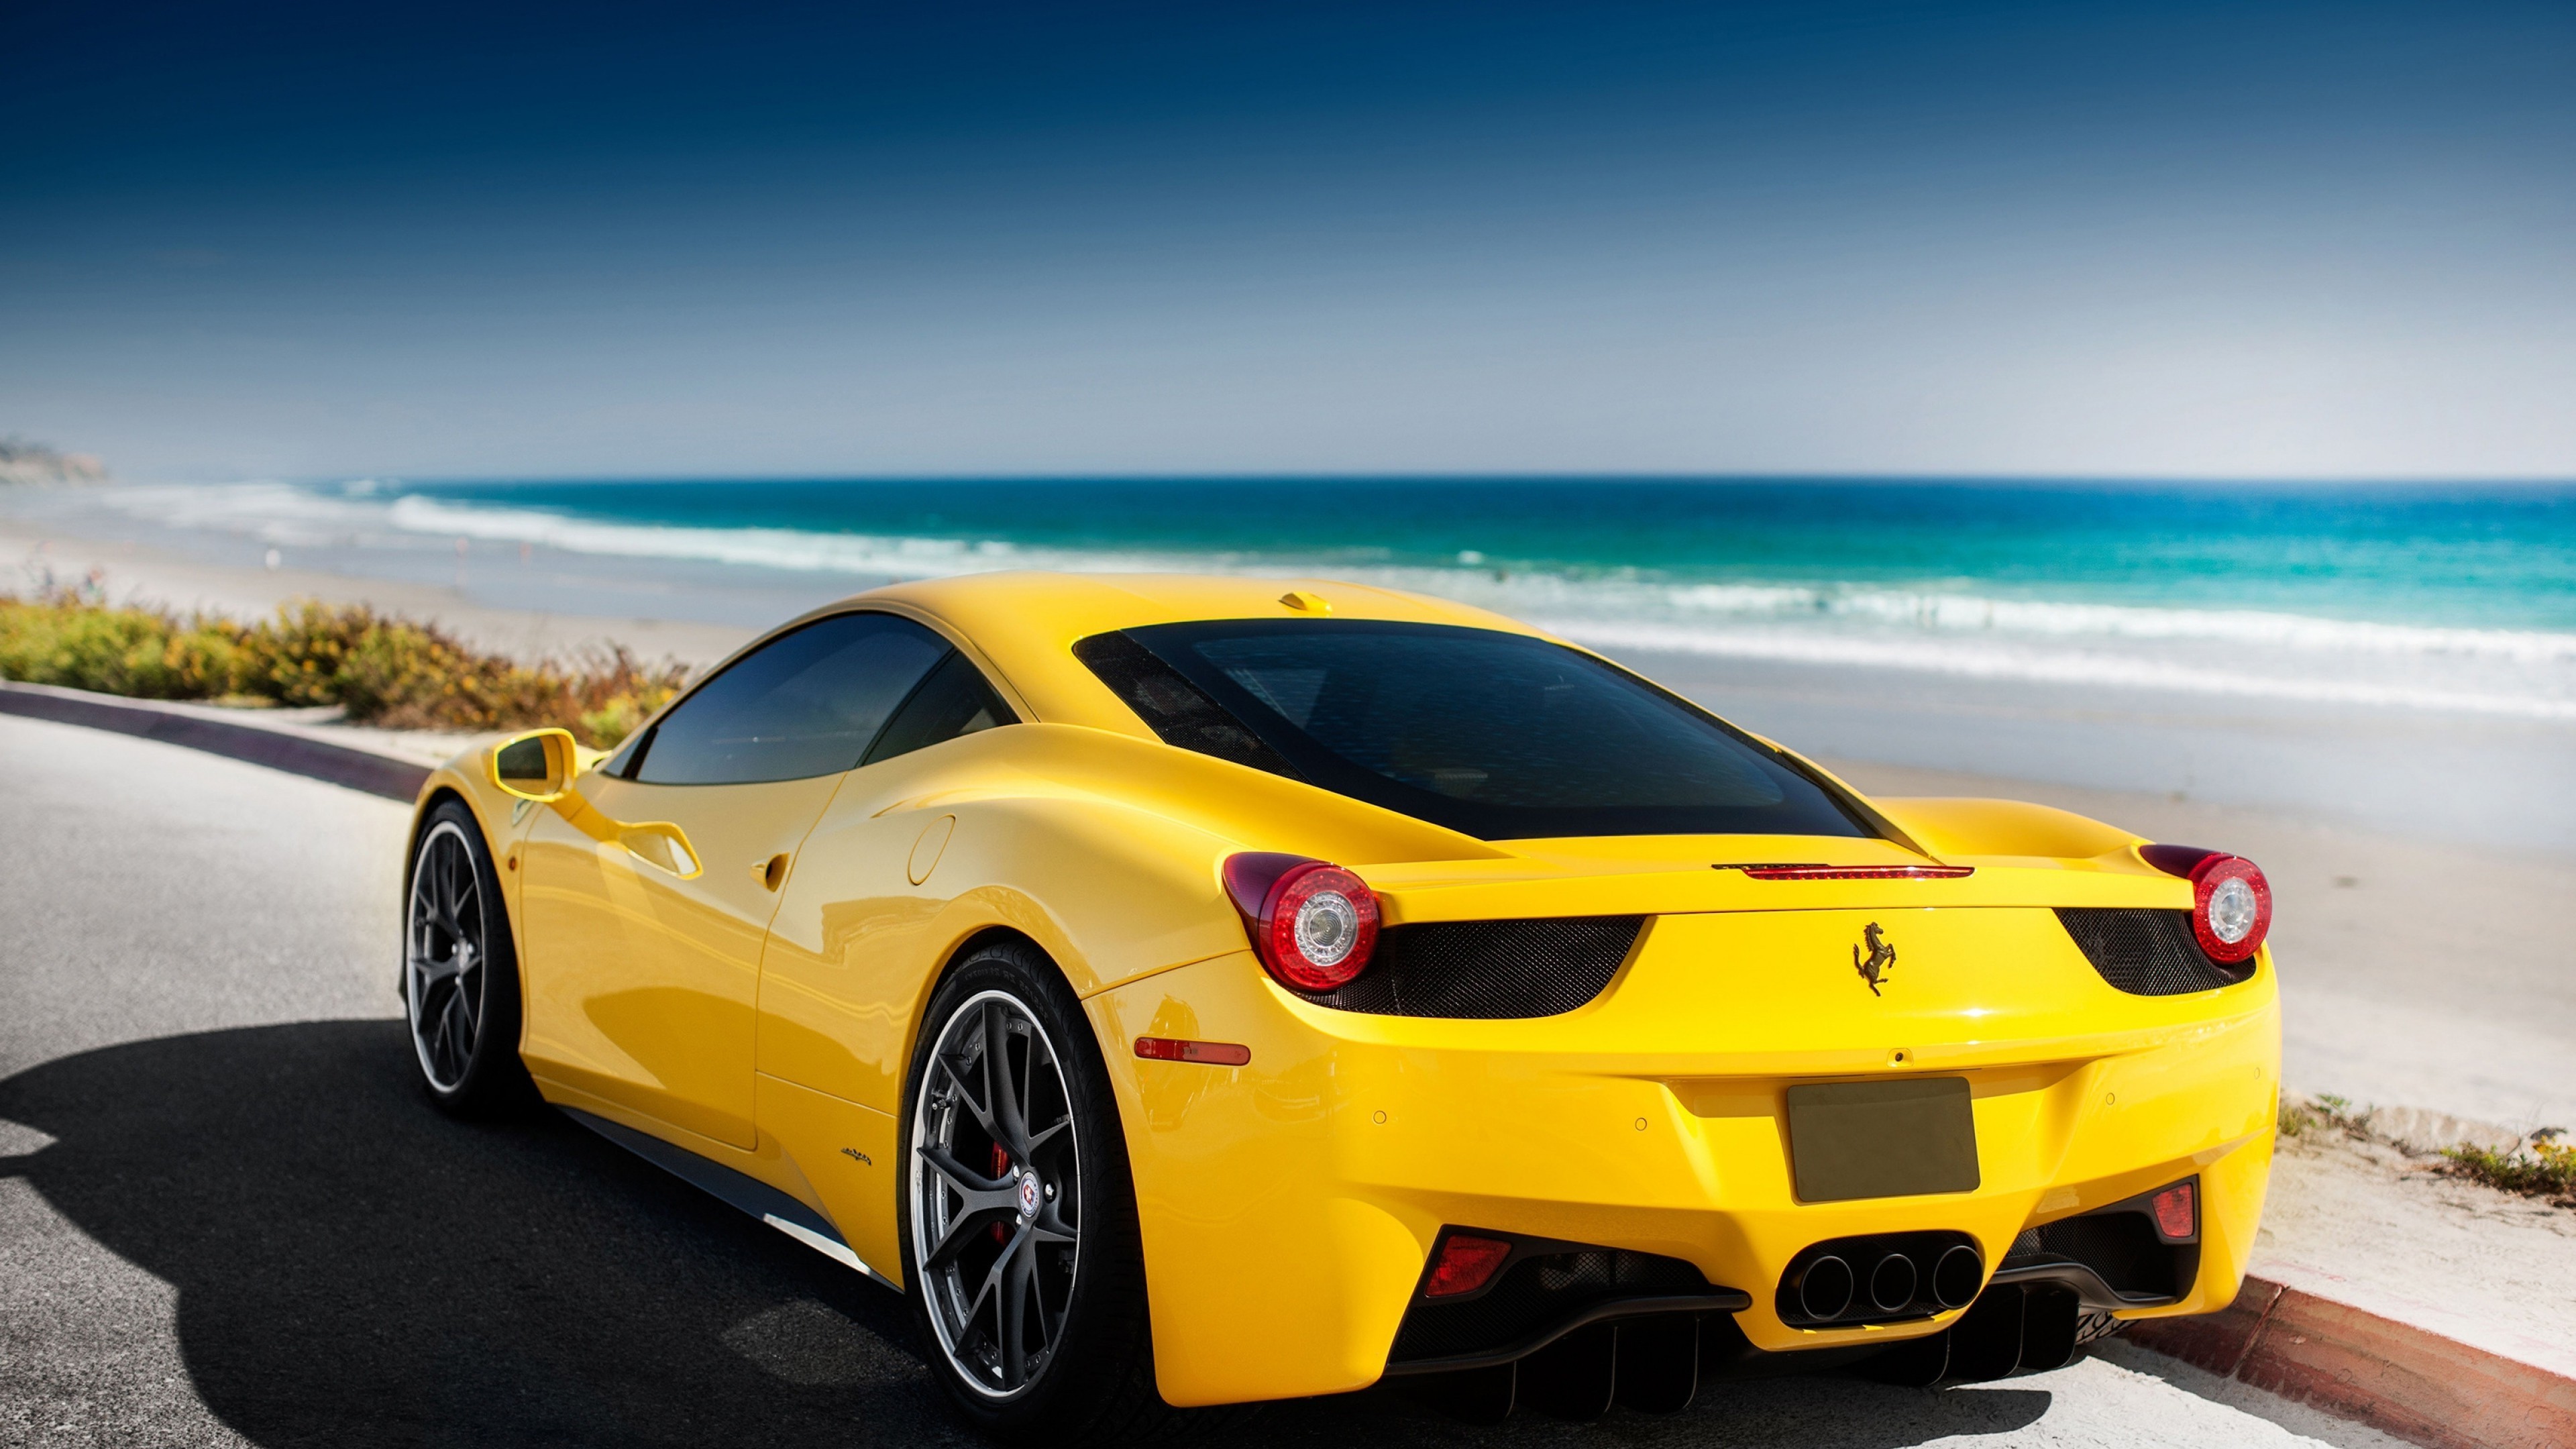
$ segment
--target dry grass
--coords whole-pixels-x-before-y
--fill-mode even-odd
[[[333,606],[307,600],[281,606],[275,618],[251,624],[203,614],[184,617],[156,609],[106,606],[67,592],[35,599],[0,596],[0,677],[146,698],[280,706],[339,705],[351,721],[389,727],[482,730],[562,726],[593,747],[613,748],[679,688],[687,672],[677,664],[641,665],[622,647],[612,646],[574,660],[527,663],[472,648],[435,626],[378,614],[366,605]]]

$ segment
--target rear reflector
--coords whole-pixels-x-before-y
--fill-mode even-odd
[[[1506,1241],[1454,1232],[1443,1240],[1425,1286],[1424,1295],[1429,1298],[1451,1297],[1473,1292],[1484,1286],[1510,1254],[1511,1244]]]
[[[1146,1059],[1230,1066],[1247,1066],[1251,1055],[1246,1045],[1151,1037],[1138,1037],[1133,1045],[1136,1056]]]
[[[2188,1239],[2196,1234],[2196,1195],[2193,1183],[2187,1181],[2160,1191],[2152,1198],[2152,1211],[2159,1231],[2166,1239]]]
[[[1973,866],[1836,866],[1821,864],[1722,864],[1712,867],[1721,870],[1739,870],[1749,879],[1772,881],[1807,880],[1924,880],[1964,878],[1973,874]]]

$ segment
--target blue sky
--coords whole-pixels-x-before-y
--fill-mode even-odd
[[[127,475],[877,474],[1504,470],[2371,477],[2576,477],[2576,9],[2466,6],[1080,6],[785,9],[99,6],[21,0],[1,15],[0,428],[104,453]]]

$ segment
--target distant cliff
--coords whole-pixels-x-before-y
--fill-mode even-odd
[[[13,437],[0,438],[0,483],[76,482],[81,483],[106,481],[108,474],[102,462],[93,455],[59,452],[44,445]]]

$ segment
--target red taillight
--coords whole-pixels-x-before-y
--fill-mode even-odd
[[[1285,985],[1304,992],[1329,992],[1355,979],[1367,965],[1379,931],[1380,911],[1374,892],[1353,873],[1323,861],[1272,853],[1245,853],[1228,858],[1223,871],[1228,893],[1245,919],[1251,941],[1266,970]]]
[[[2193,932],[2204,953],[2221,963],[2237,963],[2251,958],[2262,945],[2272,919],[2272,899],[2266,877],[2251,861],[2223,852],[2183,846],[2152,844],[2138,847],[2138,856],[2161,871],[2189,879],[2194,886]]]
[[[1424,1296],[1430,1298],[1452,1297],[1473,1292],[1485,1285],[1510,1254],[1511,1244],[1506,1241],[1454,1232],[1443,1240],[1426,1281]]]
[[[2251,862],[2240,857],[2222,856],[2205,860],[2191,875],[2194,888],[2193,930],[2203,951],[2216,961],[2235,963],[2251,958],[2263,944],[2272,917],[2272,898],[2265,875]]]
[[[2195,1188],[2192,1182],[2183,1182],[2158,1192],[2152,1199],[2152,1212],[2161,1235],[2168,1239],[2179,1240],[2194,1237],[2197,1225]]]
[[[2188,879],[2203,862],[2213,857],[2227,856],[2227,852],[2198,847],[2171,844],[2151,843],[2138,846],[2137,853],[2146,863],[2167,874]]]

